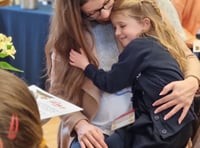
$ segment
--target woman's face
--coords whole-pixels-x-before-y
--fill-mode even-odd
[[[110,18],[111,10],[113,6],[114,2],[114,0],[87,0],[89,1],[85,3],[81,8],[81,9],[88,19],[89,20],[94,20],[102,22],[103,21],[108,21]]]

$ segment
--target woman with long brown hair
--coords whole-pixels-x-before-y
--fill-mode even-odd
[[[62,117],[58,139],[60,148],[68,148],[70,143],[70,138],[75,137],[79,143],[79,147],[83,148],[87,147],[91,148],[96,147],[106,148],[107,146],[104,140],[104,135],[108,136],[112,134],[110,128],[112,120],[118,116],[130,110],[131,102],[130,103],[131,91],[129,87],[119,92],[112,94],[106,93],[99,90],[85,77],[82,71],[69,65],[69,53],[71,49],[80,50],[78,49],[83,48],[91,63],[106,70],[110,69],[112,64],[117,61],[120,48],[114,37],[114,31],[112,26],[109,21],[109,17],[115,0],[55,0],[55,9],[51,24],[49,38],[46,47],[47,71],[49,88],[49,92],[84,108],[83,112],[78,112],[68,115]],[[161,93],[165,94],[170,90],[173,92],[153,104],[155,105],[161,105],[157,108],[156,112],[162,111],[168,108],[172,108],[169,113],[165,115],[165,119],[168,119],[178,111],[183,110],[181,116],[180,114],[179,123],[183,120],[187,113],[193,100],[193,98],[199,86],[200,74],[200,68],[198,59],[193,55],[189,49],[184,50],[187,60],[188,68],[184,74],[185,80],[172,82],[165,87]]]

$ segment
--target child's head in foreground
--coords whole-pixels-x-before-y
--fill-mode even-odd
[[[39,148],[46,147],[41,145],[41,144],[43,140],[43,134],[41,124],[40,117],[37,105],[35,100],[33,96],[29,90],[27,86],[23,81],[13,74],[9,72],[0,69],[0,148]]]

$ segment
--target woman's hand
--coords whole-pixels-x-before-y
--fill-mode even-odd
[[[181,115],[178,120],[179,125],[182,122],[186,115],[193,101],[195,94],[198,89],[199,85],[198,86],[198,81],[196,78],[192,77],[189,77],[185,79],[186,80],[172,82],[165,86],[161,92],[160,95],[164,95],[168,93],[169,91],[173,91],[171,93],[162,98],[158,100],[153,103],[153,106],[159,106],[155,111],[155,113],[158,113],[173,106],[172,110],[168,113],[165,115],[164,120],[166,120],[173,116],[175,114],[180,110],[183,109]]]
[[[70,65],[77,67],[83,70],[85,70],[86,67],[89,63],[89,61],[84,51],[82,50],[84,49],[80,49],[80,53],[76,52],[75,50],[71,49],[70,54],[70,58],[69,56],[70,61]]]
[[[75,130],[78,136],[78,139],[81,146],[81,148],[108,148],[108,147],[104,141],[104,136],[102,132],[99,128],[96,127],[84,120],[80,120],[82,121],[79,121],[75,127]]]

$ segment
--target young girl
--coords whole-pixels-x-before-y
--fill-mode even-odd
[[[45,142],[43,138],[43,134],[40,117],[37,105],[35,100],[33,96],[25,83],[13,74],[6,71],[0,69],[0,125],[0,148],[47,148]]]
[[[70,53],[70,64],[82,69],[87,77],[91,79],[96,86],[105,91],[112,93],[127,87],[132,86],[133,96],[132,95],[133,106],[136,111],[136,120],[131,126],[125,127],[125,137],[126,141],[124,147],[128,148],[129,147],[140,148],[144,147],[153,148],[158,147],[171,148],[181,148],[186,146],[188,140],[192,134],[192,121],[196,118],[192,109],[192,107],[181,124],[178,123],[178,119],[181,113],[181,110],[171,118],[165,121],[164,115],[171,110],[169,109],[155,115],[155,107],[152,106],[153,102],[163,97],[160,93],[164,86],[171,82],[179,80],[183,80],[183,73],[187,68],[186,61],[186,57],[182,49],[187,47],[167,21],[165,21],[155,1],[153,0],[119,0],[121,1],[116,1],[112,9],[111,20],[115,29],[115,35],[124,48],[120,55],[117,63],[113,65],[111,70],[107,72],[101,69],[99,71],[94,65],[90,64],[85,52],[81,49],[79,53],[72,49]]]

